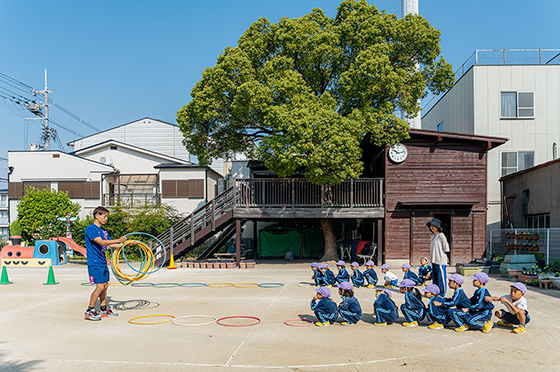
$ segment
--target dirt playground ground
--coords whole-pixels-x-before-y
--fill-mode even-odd
[[[364,312],[361,323],[343,327],[339,322],[329,327],[293,327],[283,324],[288,319],[303,317],[315,320],[309,304],[315,290],[309,285],[311,273],[307,262],[284,263],[280,261],[262,261],[253,269],[195,269],[159,270],[144,281],[154,283],[226,282],[233,283],[255,283],[278,282],[284,286],[275,288],[251,287],[137,287],[114,285],[109,288],[109,303],[120,316],[95,322],[84,320],[83,316],[92,287],[81,285],[88,278],[85,265],[70,264],[53,269],[59,285],[45,286],[48,271],[44,268],[9,268],[8,275],[13,284],[0,286],[0,371],[191,371],[250,370],[347,371],[441,371],[451,369],[469,371],[501,371],[514,370],[545,371],[560,370],[560,290],[530,288],[527,294],[531,319],[526,333],[518,335],[496,326],[487,335],[473,330],[458,334],[451,328],[430,331],[426,320],[417,328],[405,328],[400,323],[382,327],[374,327],[373,309],[374,289],[359,288],[356,293]],[[135,325],[127,322],[132,317],[165,313],[173,316],[204,315],[216,317],[251,316],[260,318],[260,324],[248,327],[228,327],[215,324],[200,326],[179,326],[169,323],[150,325]],[[509,293],[509,281],[494,275],[486,288],[495,296]],[[474,293],[470,278],[464,285],[467,295]],[[395,291],[393,298],[399,306],[403,301],[403,296]],[[202,319],[183,319],[183,322],[207,322]],[[142,321],[159,321],[165,318],[150,317]],[[341,297],[333,292],[333,298],[338,304]],[[235,319],[229,324],[240,324]]]

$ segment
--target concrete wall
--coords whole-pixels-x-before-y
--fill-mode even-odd
[[[510,196],[517,195],[516,197],[508,200],[508,205],[510,218],[513,223],[514,228],[518,228],[525,227],[524,215],[550,214],[550,228],[560,228],[560,195],[559,191],[560,179],[560,160],[548,165],[531,170],[527,172],[505,178],[503,181],[503,191],[505,195]],[[529,199],[525,200],[523,190],[529,190]]]

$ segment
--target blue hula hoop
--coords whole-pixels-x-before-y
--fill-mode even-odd
[[[132,235],[144,235],[150,237],[158,242],[161,246],[163,250],[164,254],[163,260],[162,261],[160,265],[157,269],[147,272],[143,272],[132,267],[128,260],[127,261],[126,255],[124,249],[122,249],[122,254],[124,259],[126,263],[129,267],[131,269],[139,274],[145,274],[149,275],[156,272],[162,268],[165,262],[166,258],[166,252],[165,247],[161,241],[152,235],[147,233],[139,232],[133,232],[135,233],[131,233],[124,235],[126,237]],[[141,263],[143,264],[145,259],[143,253],[141,253],[141,257],[142,259]],[[114,272],[113,267],[112,270]],[[123,245],[122,243],[121,246]],[[155,261],[155,256],[154,259]]]
[[[130,285],[133,287],[151,287],[155,284],[154,283],[146,282],[147,283],[138,282],[134,282]]]
[[[257,286],[264,288],[277,288],[282,287],[285,285],[282,283],[262,283]]]
[[[178,285],[181,287],[205,287],[208,285],[205,283],[182,283]]]

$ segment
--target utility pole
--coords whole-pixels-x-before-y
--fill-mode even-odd
[[[47,85],[47,71],[45,68],[45,85],[44,90],[37,90],[33,89],[31,93],[35,96],[38,94],[44,94],[44,103],[38,105],[33,110],[29,109],[37,115],[43,115],[42,117],[38,118],[26,118],[23,120],[43,120],[43,128],[41,137],[41,141],[45,144],[38,147],[46,150],[50,150],[50,139],[56,137],[56,130],[49,127],[49,114],[48,93],[52,93],[52,91],[49,91]],[[44,115],[41,110],[41,108],[44,108]],[[32,148],[37,145],[32,144]]]

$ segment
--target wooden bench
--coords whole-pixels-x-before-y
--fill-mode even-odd
[[[552,287],[552,281],[550,280],[540,280],[539,283],[540,288],[551,289]]]

